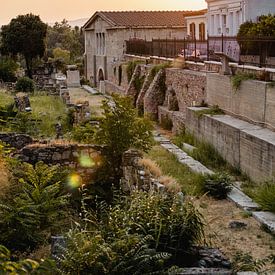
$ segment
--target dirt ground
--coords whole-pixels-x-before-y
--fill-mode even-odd
[[[105,100],[105,97],[101,95],[94,95],[90,94],[83,89],[81,88],[72,88],[69,90],[70,94],[71,102],[75,104],[85,101],[89,101],[89,103],[91,107],[91,112],[97,116],[100,116],[102,113],[102,109],[100,108],[102,104],[102,101]]]
[[[275,237],[270,234],[265,232],[257,221],[242,210],[237,207],[234,203],[226,200],[218,201],[205,196],[195,201],[200,208],[200,210],[204,217],[206,225],[205,231],[206,235],[206,241],[210,246],[220,248],[223,253],[232,260],[233,257],[238,251],[244,253],[250,253],[254,259],[262,259],[275,253]],[[229,228],[229,223],[232,221],[239,221],[247,224],[247,228],[241,229],[233,229]],[[275,265],[269,266],[274,271],[268,274],[275,274]]]

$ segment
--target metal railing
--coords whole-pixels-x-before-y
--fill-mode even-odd
[[[145,56],[156,56],[170,58],[175,58],[182,55],[186,60],[201,61],[211,60],[218,61],[219,59],[215,54],[215,52],[222,52],[230,57],[232,60],[241,64],[255,65],[261,67],[275,67],[275,38],[271,37],[260,37],[245,39],[240,39],[237,41],[236,37],[227,36],[223,36],[210,37],[206,40],[186,39],[153,39],[152,41],[148,41],[140,39],[133,39],[126,41],[126,53],[129,54]]]

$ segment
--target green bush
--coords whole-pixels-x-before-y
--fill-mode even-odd
[[[257,189],[254,195],[254,198],[257,203],[261,206],[263,210],[268,211],[275,213],[275,183],[273,182],[268,182],[266,183],[265,183],[259,187]]]
[[[90,122],[88,122],[83,124],[75,126],[72,130],[72,137],[75,141],[87,144],[90,144],[94,142],[95,127],[90,124]]]
[[[124,152],[131,148],[134,148],[146,151],[150,149],[153,142],[152,131],[151,133],[152,127],[151,122],[147,119],[138,117],[137,110],[133,108],[131,98],[127,97],[122,97],[115,95],[112,101],[105,101],[103,104],[103,117],[100,122],[99,127],[95,135],[95,142],[101,145],[104,145],[104,155],[107,161],[106,163],[107,167],[106,171],[108,171],[110,177],[114,177],[114,181],[118,182],[121,176],[121,168],[122,156]]]
[[[35,88],[34,81],[31,79],[27,77],[23,77],[19,79],[18,80],[16,83],[16,88],[15,86],[16,91],[20,92],[33,93]]]
[[[220,173],[219,173],[207,176],[202,186],[203,192],[204,192],[216,199],[226,199],[227,195],[231,190],[232,188],[232,184],[231,179],[228,174]]]
[[[191,202],[185,201],[181,195],[172,196],[152,191],[150,192],[135,191],[130,197],[125,197],[120,194],[111,206],[103,202],[97,204],[96,211],[86,209],[87,201],[83,202],[82,213],[83,222],[68,234],[68,244],[66,248],[63,248],[63,257],[58,258],[60,269],[66,274],[112,274],[116,275],[137,274],[166,274],[170,270],[171,266],[178,263],[184,266],[188,264],[184,260],[184,253],[189,252],[192,245],[203,240],[203,225],[202,218]],[[176,268],[173,268],[174,272],[170,274],[176,274]]]
[[[269,274],[267,269],[266,270],[266,265],[267,265],[273,262],[274,264],[275,256],[273,255],[269,256],[263,259],[254,259],[251,255],[250,253],[244,253],[239,251],[234,255],[232,265],[234,273],[234,274],[238,272],[249,272],[247,271],[254,272],[260,272],[264,274]]]
[[[20,170],[22,178],[19,179],[18,188],[14,191],[12,201],[0,201],[0,243],[2,243],[10,249],[25,250],[29,248],[33,249],[39,244],[46,241],[47,229],[51,228],[51,230],[58,228],[66,216],[65,207],[68,203],[68,195],[62,193],[63,187],[59,181],[56,174],[60,172],[56,166],[50,167],[40,162],[34,167],[29,164],[23,164]]]
[[[17,63],[11,59],[6,57],[7,58],[2,57],[1,59],[0,57],[0,80],[1,80],[5,82],[15,82],[16,80],[16,78],[15,73],[18,67]]]
[[[26,259],[18,261],[16,261],[12,260],[12,257],[10,251],[5,247],[1,245],[0,246],[0,274],[42,274],[46,274],[50,275],[54,267],[55,266],[53,261],[49,260],[38,262],[30,259]]]

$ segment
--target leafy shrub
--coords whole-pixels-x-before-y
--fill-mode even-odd
[[[239,272],[243,271],[243,272],[247,271],[256,272],[266,271],[267,270],[263,270],[267,264],[271,263],[272,261],[274,264],[274,255],[272,255],[263,259],[259,260],[260,259],[254,259],[251,255],[250,253],[237,252],[234,256],[232,265],[234,273],[235,272]]]
[[[0,274],[42,274],[48,274],[50,275],[54,267],[54,265],[53,261],[47,260],[40,263],[36,261],[30,259],[26,259],[18,261],[11,260],[11,254],[9,250],[5,247],[0,245]]]
[[[86,144],[93,143],[94,139],[95,129],[94,125],[93,127],[89,122],[83,124],[75,126],[72,131],[72,136],[73,140],[78,141],[76,142],[81,142]]]
[[[62,220],[66,215],[64,208],[68,203],[68,195],[62,194],[62,186],[60,182],[55,180],[58,178],[56,174],[58,170],[56,166],[50,167],[40,162],[34,167],[29,164],[24,164],[24,169],[21,170],[23,176],[19,181],[17,193],[14,194],[14,198],[9,202],[0,202],[0,242],[4,244],[9,248],[21,250],[29,248],[33,248],[45,240],[46,229],[51,228],[57,228],[63,220]]]
[[[169,253],[176,254],[189,249],[191,245],[202,240],[203,236],[203,224],[201,215],[192,204],[184,199],[181,195],[163,194],[152,191],[150,192],[134,191],[124,205],[117,205],[109,210],[109,214],[107,231],[109,236],[115,235],[119,238],[128,232],[144,236],[149,235],[153,236],[154,240],[154,246],[160,251],[165,251]]]
[[[203,225],[201,216],[190,202],[186,201],[180,196],[172,196],[152,191],[148,193],[146,192],[136,191],[129,197],[124,197],[120,194],[114,204],[108,205],[103,202],[97,203],[97,211],[87,210],[87,200],[83,201],[82,213],[83,223],[77,225],[77,227],[68,234],[68,244],[66,248],[63,248],[63,256],[57,257],[62,274],[138,274],[166,274],[170,269],[172,264],[176,264],[179,256],[178,262],[182,265],[186,264],[183,259],[183,253],[189,250],[194,243],[199,242],[203,239]],[[176,268],[172,268],[171,274],[176,274]]]
[[[269,182],[265,183],[258,188],[254,195],[254,197],[257,203],[261,206],[264,211],[269,211],[275,213],[275,183],[273,182]]]
[[[256,75],[251,73],[239,73],[235,75],[233,75],[231,80],[232,84],[233,87],[236,92],[240,87],[242,82],[243,81],[251,79],[256,79]]]
[[[211,175],[207,176],[202,186],[203,192],[207,193],[211,196],[217,199],[225,199],[232,188],[232,183],[230,178],[229,175],[222,173],[218,173]]]
[[[130,82],[135,69],[138,64],[142,63],[142,61],[136,60],[132,60],[134,61],[129,61],[127,64],[126,71],[127,75],[128,83]]]
[[[99,128],[95,135],[95,142],[101,145],[104,145],[104,154],[106,158],[107,170],[109,172],[108,176],[114,177],[116,183],[120,179],[121,173],[120,167],[121,167],[122,156],[124,152],[131,148],[142,149],[140,150],[148,151],[152,144],[153,140],[151,131],[152,127],[151,122],[147,119],[138,117],[136,110],[133,108],[131,98],[126,97],[122,97],[115,95],[112,101],[105,101],[103,104],[104,117],[100,120]]]
[[[15,86],[16,91],[29,93],[33,93],[34,91],[35,86],[34,85],[34,81],[31,79],[27,77],[23,77],[19,79],[18,80],[16,83],[16,88]]]
[[[10,123],[11,128],[14,132],[27,134],[32,135],[37,135],[39,129],[38,128],[38,122],[31,113],[25,112],[19,112],[21,113],[17,113],[17,114]]]
[[[10,58],[6,58],[2,57],[0,59],[0,80],[4,81],[5,82],[12,82],[16,81],[16,78],[15,73],[18,67],[17,63],[11,59]]]

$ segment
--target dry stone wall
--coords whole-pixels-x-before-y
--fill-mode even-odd
[[[67,144],[31,144],[33,145],[28,145],[19,151],[14,154],[21,160],[29,163],[34,164],[41,161],[47,164],[52,165],[56,164],[73,166],[76,168],[81,167],[81,157],[89,157],[91,160],[98,159],[100,156],[101,147],[94,145],[89,145]]]
[[[24,134],[8,133],[0,133],[0,141],[1,141],[9,145],[14,148],[19,149],[21,149],[27,145],[34,143],[34,142],[33,138],[29,136]]]

